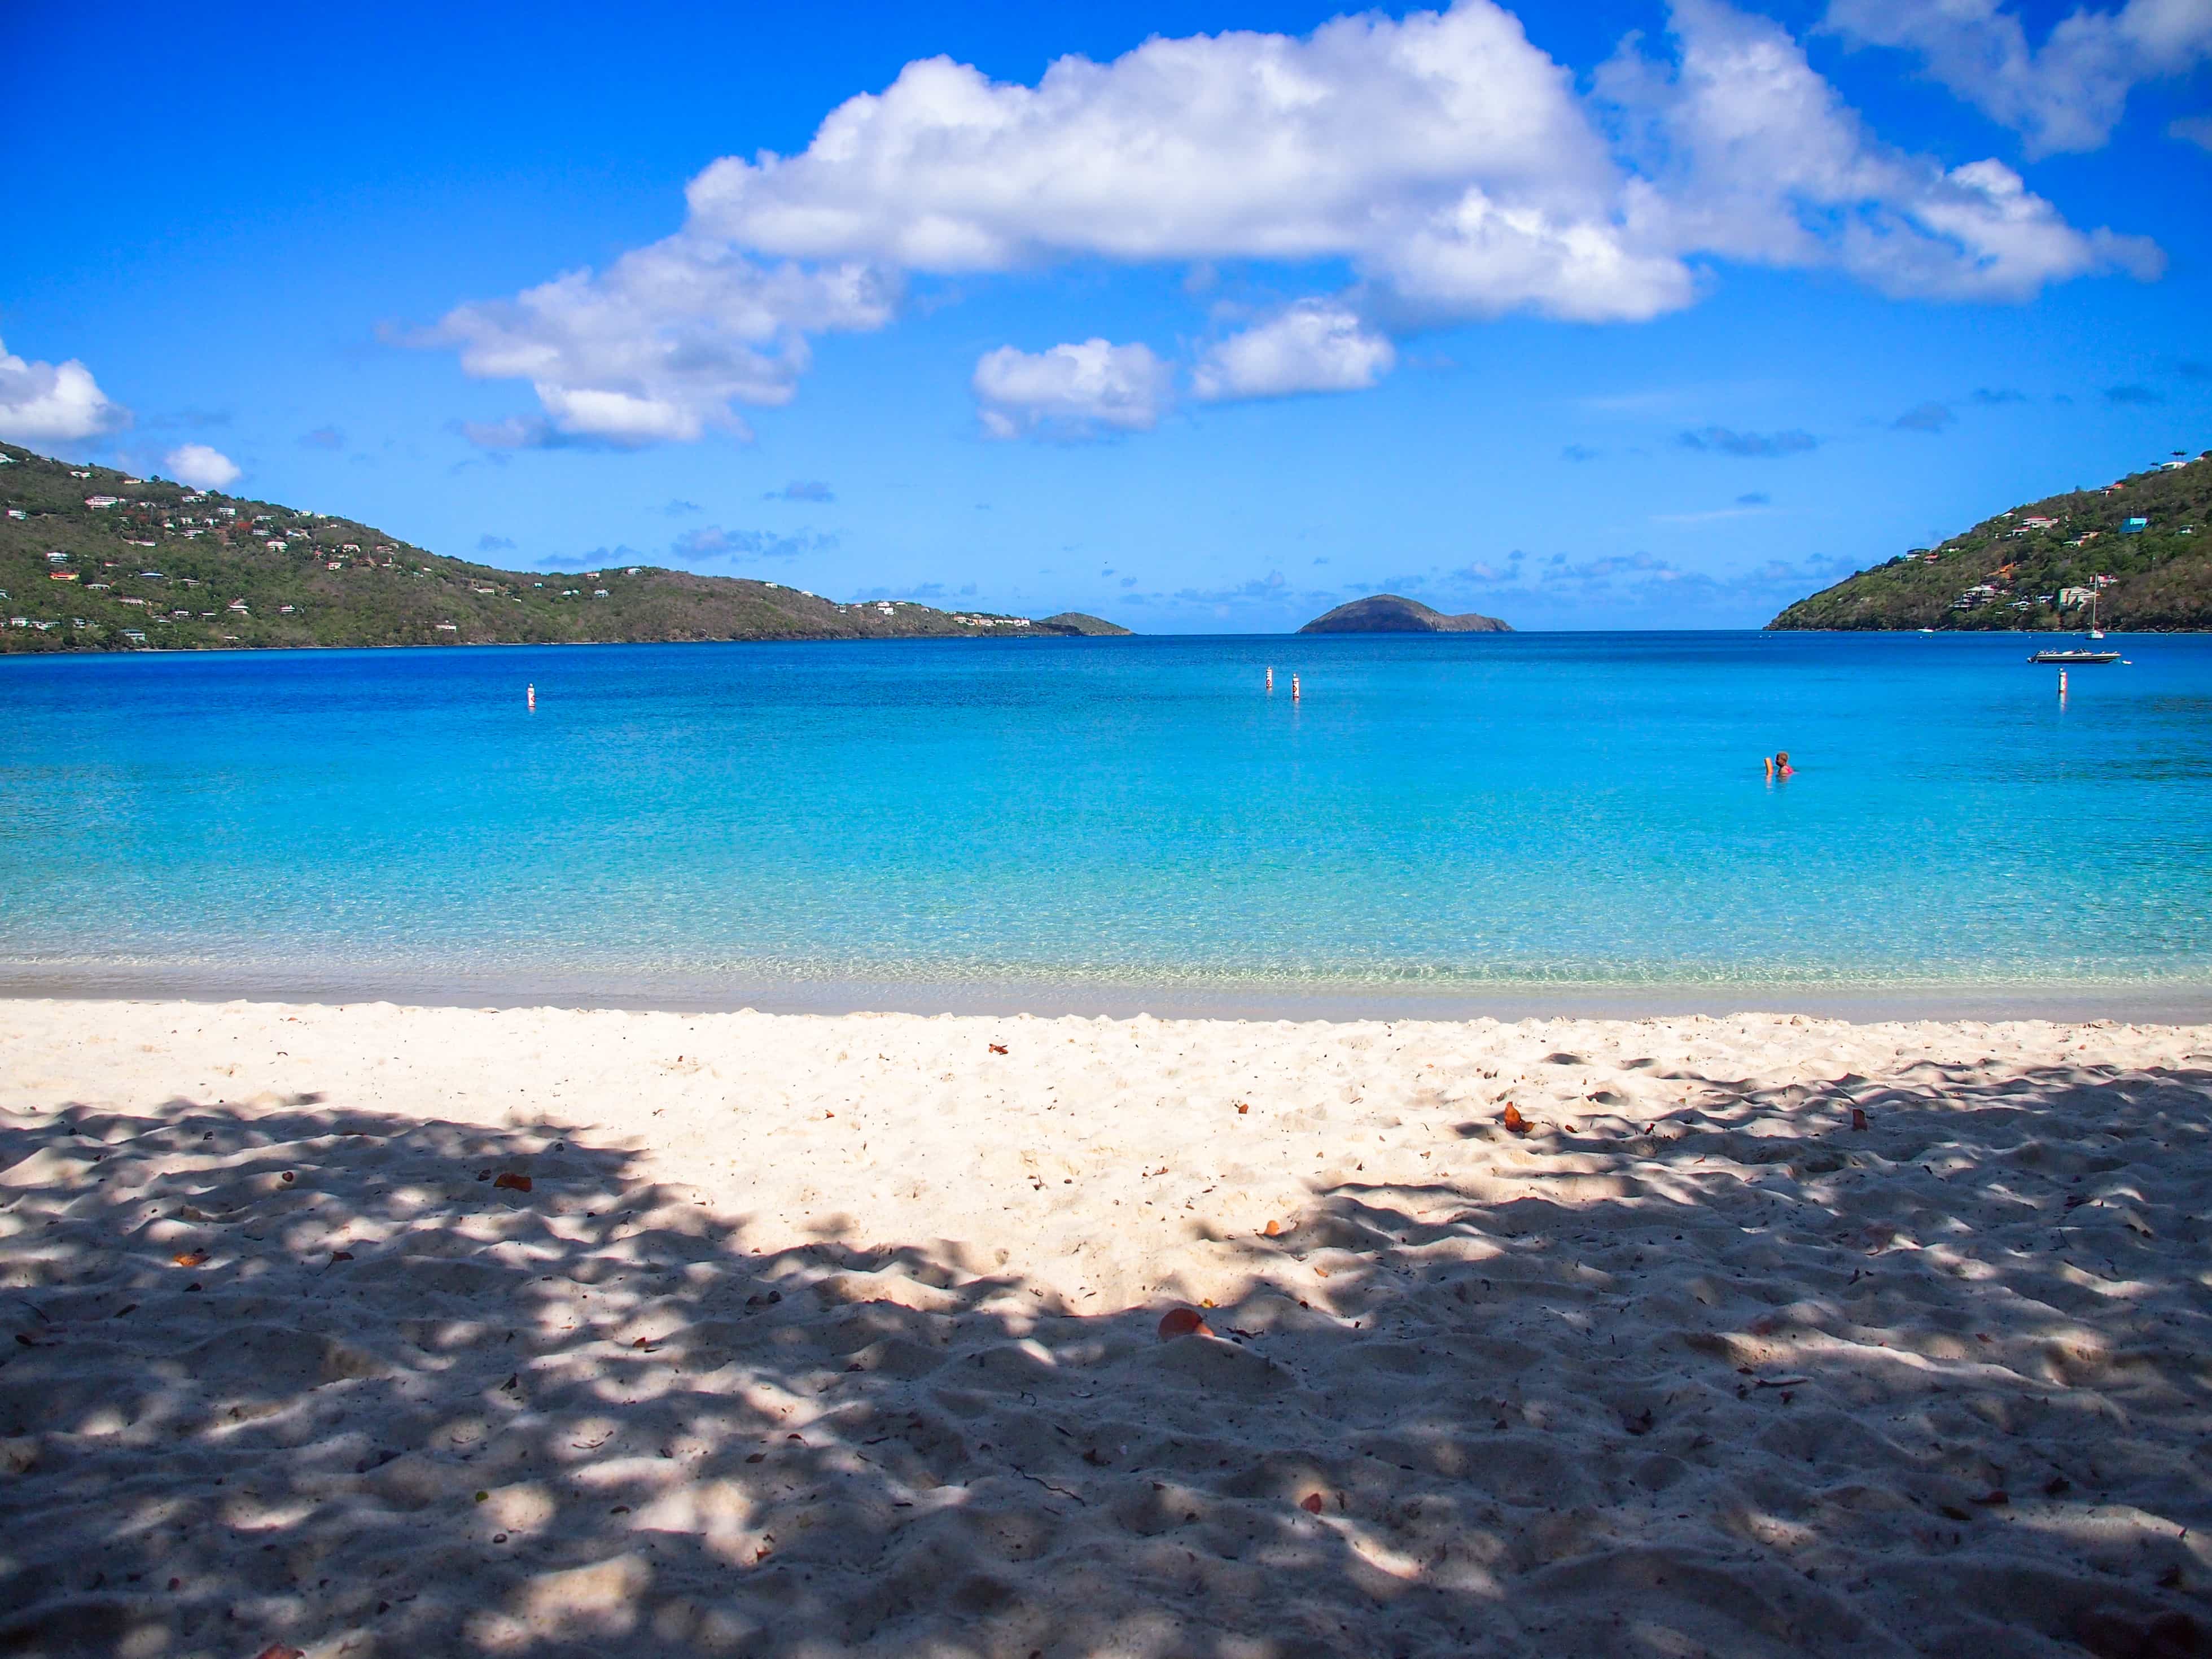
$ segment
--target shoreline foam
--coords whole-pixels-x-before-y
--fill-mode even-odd
[[[2194,979],[2012,981],[1515,981],[1424,989],[1419,981],[1241,980],[805,978],[742,975],[586,975],[558,979],[347,971],[302,967],[234,969],[125,964],[0,962],[0,1000],[360,1004],[519,1011],[547,1008],[696,1014],[755,1012],[824,1018],[881,1013],[1005,1018],[1153,1018],[1243,1022],[1461,1022],[1562,1018],[1617,1020],[1771,1013],[1866,1024],[1905,1021],[2124,1020],[2165,1024],[2212,1024],[2212,981]]]

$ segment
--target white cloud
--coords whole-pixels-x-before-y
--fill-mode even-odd
[[[222,489],[240,477],[240,470],[229,458],[209,446],[189,442],[168,452],[162,463],[169,477],[200,489]]]
[[[2121,117],[2131,88],[2142,82],[2185,74],[2212,57],[2212,8],[2200,0],[2130,0],[2118,11],[2075,10],[2054,26],[2040,47],[2030,47],[2021,16],[2000,9],[1999,0],[1942,0],[1941,3],[1899,3],[1897,0],[1831,0],[1826,26],[1858,45],[1903,48],[1921,57],[1931,76],[1955,94],[2025,137],[2032,154],[2093,149],[2105,143]]]
[[[1312,392],[1367,389],[1395,365],[1396,351],[1389,338],[1365,327],[1354,310],[1337,301],[1308,300],[1293,304],[1270,318],[1207,349],[1193,374],[1193,390],[1202,399],[1269,397]]]
[[[1170,395],[1170,373],[1166,364],[1142,343],[1120,346],[1096,337],[1079,343],[1062,343],[1033,355],[1006,345],[983,356],[976,365],[972,383],[983,426],[995,438],[1036,435],[1069,439],[1099,435],[1103,430],[1140,431],[1154,427]]]
[[[2163,261],[2148,240],[2075,230],[2004,164],[1990,159],[1948,169],[1878,143],[1780,26],[1711,0],[1677,0],[1673,17],[1679,52],[1673,64],[1646,58],[1632,41],[1597,75],[1597,93],[1621,113],[1625,149],[1643,165],[1635,212],[1640,231],[1656,246],[1782,267],[1834,266],[1892,297],[2024,301],[2047,283],[2114,268],[2154,276]]]
[[[9,354],[0,342],[0,438],[23,444],[84,440],[129,423],[130,412],[105,396],[83,363],[72,358],[59,364],[30,361]]]
[[[853,97],[829,113],[804,152],[720,159],[691,181],[685,228],[596,274],[575,271],[508,301],[458,307],[422,340],[459,347],[469,374],[531,380],[544,416],[488,431],[484,441],[641,443],[743,428],[732,407],[787,402],[819,331],[879,328],[893,316],[906,274],[1029,270],[1061,261],[1322,263],[1351,271],[1350,297],[1306,301],[1204,354],[1194,381],[1203,397],[1370,385],[1391,362],[1382,330],[1524,313],[1582,321],[1642,321],[1693,302],[1706,261],[1839,270],[1893,296],[2017,300],[2048,283],[2112,268],[2153,274],[2159,257],[2148,242],[2075,228],[1996,160],[1948,167],[1876,141],[1782,27],[1715,0],[1678,0],[1665,56],[1654,58],[1632,37],[1586,95],[1494,0],[1460,0],[1445,12],[1339,18],[1304,38],[1246,31],[1149,41],[1109,63],[1062,58],[1033,86],[1002,83],[944,57],[908,64],[884,91]],[[2205,0],[2131,0],[2129,14],[2195,9]],[[986,398],[986,412],[1023,431],[1037,422]],[[1090,428],[1148,424],[1089,413]],[[1968,13],[1992,0],[1943,0]]]
[[[2169,136],[2197,145],[2209,151],[2212,151],[2212,116],[2175,119],[2168,127]]]
[[[1054,63],[1036,88],[993,82],[975,69],[941,58],[909,64],[884,93],[854,97],[830,114],[805,153],[715,161],[688,191],[695,225],[736,243],[790,258],[864,259],[933,272],[1008,270],[1076,255],[1127,261],[1341,258],[1480,315],[1519,307],[1578,318],[1644,317],[1687,300],[1688,275],[1670,259],[1642,260],[1620,246],[1617,173],[1565,70],[1528,40],[1517,19],[1489,0],[1466,0],[1441,14],[1340,18],[1304,38],[1248,32],[1150,41],[1107,64],[1071,56]]]
[[[476,377],[530,380],[548,418],[539,422],[509,421],[470,429],[470,436],[487,447],[508,447],[580,439],[622,446],[698,438],[710,426],[744,433],[732,404],[776,406],[787,402],[810,360],[808,333],[878,328],[891,319],[897,293],[896,276],[854,264],[804,268],[790,263],[765,266],[728,246],[685,234],[622,256],[605,274],[572,271],[507,301],[460,306],[412,343],[458,346],[464,371]]]

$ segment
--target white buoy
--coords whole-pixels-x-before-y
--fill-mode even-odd
[[[2062,667],[2058,678],[2058,692],[2062,702],[2066,697],[2068,688],[2068,671]]]
[[[1273,667],[1269,666],[1266,672],[1266,690],[1271,695],[1274,688],[1274,678]]]
[[[526,707],[529,711],[534,712],[535,707],[535,694],[534,683],[530,683],[526,688]]]
[[[1299,701],[1301,696],[1300,677],[1294,673],[1291,678],[1291,696],[1294,702]]]

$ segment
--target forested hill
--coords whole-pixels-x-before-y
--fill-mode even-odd
[[[2087,626],[2090,593],[2101,626],[2118,630],[2160,631],[2212,629],[2212,451],[2095,489],[2080,489],[2001,513],[1932,549],[1914,549],[1789,607],[1767,625],[1776,629],[1881,629],[2076,630]]]
[[[0,653],[165,648],[1035,636],[1123,631],[1074,612],[1041,621],[981,612],[948,612],[906,600],[842,604],[771,581],[707,576],[643,564],[568,573],[518,573],[436,555],[357,521],[52,459],[9,444],[0,447]]]

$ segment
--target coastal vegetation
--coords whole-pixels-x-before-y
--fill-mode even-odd
[[[566,572],[518,572],[439,555],[359,521],[54,459],[15,446],[0,445],[0,653],[253,647],[428,646],[464,644],[1068,636],[1127,633],[1112,623],[1073,611],[1041,620],[983,611],[947,611],[905,599],[841,603],[774,581],[708,575],[640,563]]]
[[[1932,548],[1913,548],[1789,607],[1766,625],[1774,629],[2076,630],[2088,627],[2093,614],[2100,626],[2118,630],[2176,631],[2212,629],[2212,450],[2192,459],[2181,456],[2099,488],[2079,488],[2002,512]]]

